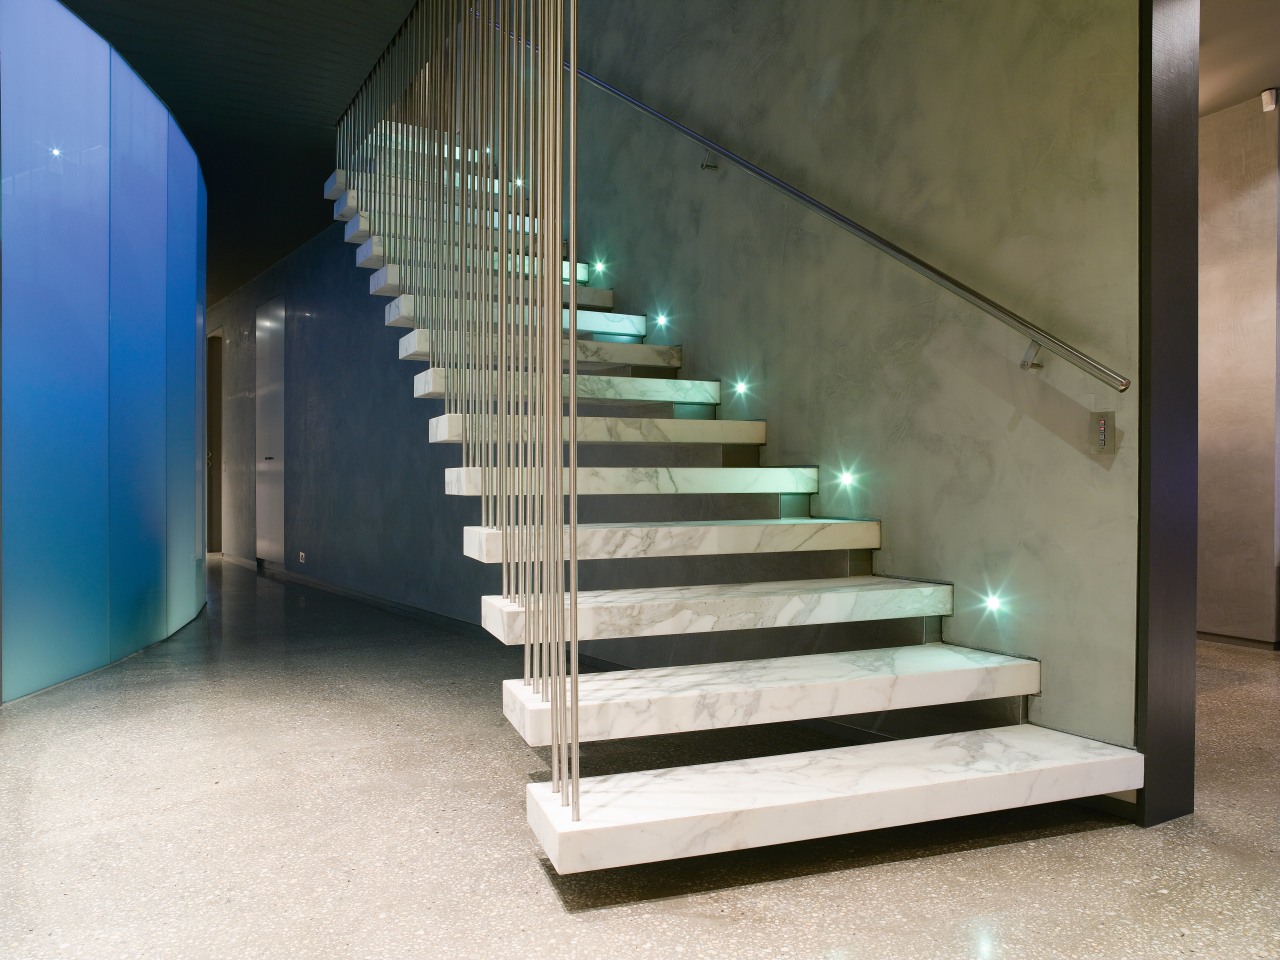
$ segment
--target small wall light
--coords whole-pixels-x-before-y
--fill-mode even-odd
[[[1004,602],[999,596],[994,594],[987,596],[984,603],[987,610],[991,612],[998,612],[1004,609]]]
[[[51,155],[54,157],[61,157],[61,151],[59,148],[55,147],[51,149]]]
[[[850,471],[844,471],[839,474],[839,482],[842,486],[847,487],[853,484],[855,477]]]
[[[743,381],[740,380],[736,382],[734,389],[738,395],[744,395],[747,391],[747,384]]]
[[[605,263],[601,260],[596,260],[594,264],[594,270],[598,273],[604,272],[605,267]]]
[[[659,314],[656,318],[656,322],[658,326],[663,327],[667,324],[668,317],[664,314]]]

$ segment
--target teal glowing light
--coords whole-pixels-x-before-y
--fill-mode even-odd
[[[523,186],[523,182],[522,178],[517,178],[514,182],[514,186],[517,188],[521,188]]]
[[[852,485],[855,479],[853,473],[846,471],[840,473],[838,480],[841,485],[846,487]]]
[[[667,324],[668,320],[667,316],[664,314],[659,314],[656,318],[656,322],[658,326],[664,326]]]
[[[1001,612],[1004,608],[1004,601],[997,595],[992,594],[987,596],[984,602],[986,609],[991,612]]]
[[[747,390],[747,384],[743,381],[737,381],[734,388],[735,392],[739,395],[745,394]]]
[[[603,272],[605,268],[605,263],[601,260],[596,260],[594,264],[594,268],[597,273]]]

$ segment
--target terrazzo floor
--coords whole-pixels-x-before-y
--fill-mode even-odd
[[[474,632],[412,619],[214,562],[209,612],[174,638],[123,663],[0,708],[0,958],[146,958],[152,960],[315,958],[627,958],[824,958],[828,960],[989,960],[1280,957],[1280,653],[1201,642],[1198,811],[1194,816],[1147,830],[1068,804],[562,879],[549,869],[524,822],[524,783],[547,776],[546,754],[526,747],[500,715],[500,680],[518,672],[520,653]],[[585,746],[584,765],[599,772],[821,747],[833,741],[804,728],[764,728]]]

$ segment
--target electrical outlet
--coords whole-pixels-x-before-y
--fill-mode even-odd
[[[298,559],[299,563],[305,564],[306,560],[306,556],[305,552],[299,552]]]
[[[1115,411],[1095,411],[1090,414],[1087,439],[1090,454],[1096,456],[1107,456],[1116,454],[1117,440],[1115,425]]]

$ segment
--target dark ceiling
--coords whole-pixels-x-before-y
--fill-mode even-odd
[[[414,3],[410,0],[62,0],[119,51],[167,105],[190,140],[202,164],[209,195],[209,303],[217,302],[332,221],[331,206],[323,201],[321,190],[334,165],[334,124]]]
[[[63,1],[117,49],[170,107],[200,157],[209,191],[209,302],[213,304],[330,223],[330,209],[320,198],[321,186],[333,167],[333,124],[411,7],[411,0],[93,0]],[[1280,2],[1276,0],[1202,0],[1201,114],[1242,102],[1280,81]]]

